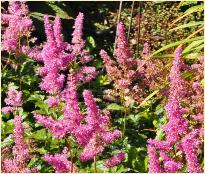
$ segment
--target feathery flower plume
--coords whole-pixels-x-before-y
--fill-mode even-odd
[[[22,46],[19,45],[19,41],[20,42],[22,38],[26,36],[28,38],[30,37],[32,29],[33,29],[32,22],[32,21],[28,15],[28,7],[25,2],[16,1],[12,1],[9,3],[8,12],[9,13],[3,13],[1,17],[2,19],[3,24],[7,25],[6,26],[5,30],[2,37],[2,50],[5,50],[9,52],[21,53],[22,51]],[[29,42],[29,40],[26,41]]]
[[[67,43],[63,42],[63,38],[61,32],[61,25],[60,18],[56,17],[54,22],[55,22],[54,26],[51,25],[48,16],[44,16],[44,22],[45,30],[47,38],[47,41],[44,46],[42,51],[40,53],[40,57],[41,57],[44,64],[44,67],[40,68],[39,73],[43,78],[43,80],[40,85],[41,89],[51,94],[58,94],[61,90],[63,86],[64,82],[64,75],[59,73],[61,72],[60,71],[65,69],[72,61],[73,59],[73,55],[64,51],[66,51]]]
[[[17,90],[13,89],[9,89],[8,93],[7,94],[7,99],[6,97],[4,101],[6,104],[6,106],[2,108],[2,112],[6,114],[7,113],[14,112],[17,108],[22,106],[23,103],[22,98],[22,92],[20,91],[18,92]]]
[[[173,173],[178,172],[183,168],[183,163],[173,156],[168,157],[168,153],[171,154],[175,145],[176,146],[175,151],[176,154],[176,150],[180,152],[185,155],[187,162],[187,171],[192,173],[194,172],[198,173],[203,172],[199,164],[197,157],[199,152],[196,150],[202,145],[201,129],[197,128],[193,125],[191,131],[191,121],[189,124],[188,120],[183,117],[183,113],[188,113],[188,109],[182,108],[181,103],[189,94],[188,88],[185,88],[185,80],[181,76],[181,71],[184,66],[181,60],[182,49],[183,48],[179,46],[176,50],[175,57],[173,61],[173,65],[170,72],[170,86],[169,93],[168,102],[165,108],[168,115],[169,120],[167,124],[162,127],[165,133],[165,140],[160,141],[156,140],[148,139],[148,152],[150,147],[150,146],[155,149],[155,152],[159,151],[163,162],[163,167],[165,172],[171,172]],[[156,160],[159,164],[159,157],[156,157],[155,161],[150,157],[149,158],[149,170],[155,172],[159,172],[155,168]],[[198,85],[198,83],[194,83],[193,86],[195,89],[198,88],[198,93],[202,89]],[[196,97],[193,94],[191,97],[192,98]],[[200,115],[200,108],[198,112]],[[148,156],[153,156],[151,154]]]
[[[148,145],[147,150],[148,150],[149,164],[149,173],[162,173],[164,172],[160,165],[159,161],[159,157],[157,152],[155,148],[151,145]]]
[[[75,164],[74,164],[70,161],[67,159],[67,156],[68,150],[66,146],[61,154],[48,155],[50,154],[48,154],[44,155],[44,159],[51,165],[54,167],[56,173],[60,173],[77,172],[77,168]]]
[[[99,109],[95,101],[91,91],[87,90],[84,90],[83,95],[85,103],[87,107],[87,114],[85,118],[86,122],[86,124],[84,124],[80,125],[77,129],[73,131],[73,134],[75,138],[80,145],[84,147],[83,151],[80,155],[80,158],[83,162],[94,159],[94,157],[102,154],[105,145],[110,143],[121,136],[121,131],[117,130],[112,131],[108,130],[109,119],[108,112],[103,115],[101,114]],[[84,132],[84,129],[86,129],[86,132]]]
[[[28,146],[24,141],[24,129],[22,123],[22,118],[19,116],[15,116],[14,121],[14,127],[15,127],[13,135],[15,139],[15,144],[13,147],[13,159],[4,159],[3,162],[3,171],[7,173],[30,173],[37,172],[37,169],[35,168],[31,169],[27,168],[27,164],[26,163],[30,158],[31,157],[29,153]]]
[[[108,168],[109,168],[119,165],[121,162],[125,160],[125,154],[122,152],[116,154],[115,155],[106,161],[105,160],[104,166]]]
[[[83,25],[84,15],[83,13],[79,13],[75,20],[74,27],[73,25],[74,30],[72,34],[73,37],[71,42],[72,44],[72,52],[76,58],[77,60],[77,56],[80,56],[80,62],[82,63],[86,63],[91,61],[92,59],[91,55],[86,51],[84,47],[85,47],[85,41],[83,39]]]

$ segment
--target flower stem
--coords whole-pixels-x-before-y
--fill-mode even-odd
[[[95,173],[97,173],[96,160],[96,154],[94,157],[94,169]]]
[[[124,111],[124,118],[123,131],[122,138],[124,136],[126,128],[126,118],[127,112],[127,108],[125,106]]]
[[[71,163],[71,173],[73,173],[73,155],[71,149],[70,151]]]

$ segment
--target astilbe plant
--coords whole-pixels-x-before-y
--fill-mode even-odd
[[[146,91],[151,90],[156,90],[161,89],[159,85],[166,80],[167,74],[167,70],[165,70],[163,61],[151,57],[151,50],[149,44],[145,43],[142,51],[141,58],[135,59],[129,46],[126,36],[125,29],[122,23],[119,23],[117,27],[117,33],[116,31],[117,38],[116,43],[116,47],[114,51],[114,57],[116,60],[111,59],[107,52],[103,50],[100,51],[100,54],[103,60],[107,73],[109,79],[113,84],[113,89],[109,89],[104,91],[104,95],[105,99],[117,101],[117,99],[121,101],[122,104],[128,107],[134,103],[138,104],[143,101],[147,94]]]
[[[3,30],[4,32],[2,36],[2,50],[7,51],[10,53],[13,53],[17,55],[27,52],[29,49],[29,45],[30,41],[31,43],[35,42],[36,38],[31,37],[31,33],[34,28],[33,23],[28,14],[29,12],[28,7],[25,2],[17,1],[10,1],[9,4],[8,11],[2,13],[1,17],[3,26]]]
[[[161,91],[158,93],[158,97],[159,96],[166,93],[163,92],[166,91],[166,87],[166,83],[168,78],[168,68],[166,68],[166,63],[168,62],[164,60],[160,60],[152,56],[151,55],[151,49],[149,44],[147,43],[145,43],[143,47],[143,50],[140,59],[137,59],[139,69],[138,71],[141,78],[141,86],[144,86],[144,89],[151,91],[157,90]],[[165,84],[165,85],[161,85],[164,84]]]
[[[202,146],[203,140],[203,130],[202,126],[195,125],[183,116],[189,113],[188,109],[183,107],[181,102],[184,98],[189,96],[189,92],[187,88],[185,88],[186,83],[184,79],[182,78],[181,71],[184,66],[181,59],[182,57],[182,47],[180,46],[176,49],[175,56],[170,73],[170,87],[169,91],[168,102],[165,108],[167,113],[168,119],[168,123],[162,127],[165,133],[165,140],[161,140],[149,139],[148,142],[149,168],[149,172],[153,173],[170,172],[172,173],[182,171],[183,166],[186,164],[183,160],[182,156],[185,156],[187,162],[187,166],[186,171],[193,173],[193,172],[198,173],[202,172],[198,159],[198,154],[202,152],[196,150]],[[202,114],[200,109],[199,111],[195,106],[197,114]],[[199,85],[196,81],[194,84],[196,83]],[[195,98],[193,95],[192,98]],[[197,92],[196,95],[197,99]]]
[[[21,107],[23,103],[22,98],[22,92],[18,92],[17,90],[11,89],[8,91],[8,95],[5,101],[6,105],[10,105],[3,108],[2,109],[3,113],[13,112],[14,116],[14,127],[13,136],[15,140],[14,145],[12,150],[12,154],[13,158],[12,159],[8,157],[2,159],[2,171],[8,173],[30,173],[37,172],[37,168],[29,169],[26,162],[31,158],[31,154],[29,152],[28,146],[29,145],[24,142],[24,129],[21,116],[16,115],[16,113],[19,107]]]
[[[59,120],[55,120],[51,117],[45,116],[40,114],[34,113],[34,118],[40,123],[50,130],[54,138],[59,138],[57,139],[65,138],[66,135],[72,135],[78,144],[84,148],[83,152],[80,155],[80,160],[84,162],[93,159],[102,154],[105,145],[110,143],[121,136],[121,132],[118,130],[110,131],[108,126],[109,122],[109,119],[107,115],[101,117],[99,110],[90,91],[84,91],[83,94],[88,111],[87,115],[85,116],[81,114],[77,93],[78,85],[81,83],[86,83],[91,81],[97,75],[95,68],[84,65],[81,67],[78,66],[79,63],[84,64],[91,61],[91,57],[85,49],[85,42],[82,38],[83,20],[83,14],[80,12],[75,21],[72,43],[70,44],[63,42],[60,24],[60,19],[56,17],[53,28],[47,16],[44,17],[44,21],[47,37],[47,41],[42,51],[39,50],[38,59],[44,63],[44,67],[40,68],[39,73],[43,78],[43,81],[40,85],[41,89],[51,94],[48,99],[48,106],[58,108],[60,102],[65,104],[62,108],[64,117]],[[72,171],[68,168],[63,168],[66,159],[65,156],[59,155],[50,156],[48,154],[45,159],[55,167],[56,173],[60,171],[67,172]],[[64,76],[59,74],[61,70],[64,70],[68,68],[67,82],[66,89],[63,88]],[[60,160],[56,163],[57,157],[65,159],[64,160]],[[64,50],[66,50],[70,53],[65,53]],[[87,124],[82,124],[83,120]],[[61,169],[57,168],[62,165]]]
[[[126,38],[125,29],[122,23],[117,24],[117,29],[116,36],[117,34],[116,47],[114,52],[114,56],[116,60],[116,61],[112,60],[106,51],[102,50],[100,52],[100,56],[102,57],[108,76],[109,80],[114,83],[113,84],[114,88],[105,91],[105,97],[109,99],[110,97],[118,98],[124,105],[129,106],[129,105],[134,103],[137,96],[138,100],[136,101],[139,102],[139,96],[141,96],[142,92],[138,86],[139,85],[135,85],[134,80],[137,80],[137,62],[133,57],[132,53],[130,49]]]
[[[44,46],[43,50],[39,52],[38,57],[44,62],[44,67],[39,69],[39,74],[43,76],[43,81],[40,85],[41,89],[52,95],[48,97],[48,106],[57,108],[60,102],[64,102],[65,106],[62,108],[64,112],[64,118],[60,120],[55,120],[50,117],[46,117],[39,114],[35,114],[35,118],[41,123],[51,130],[55,138],[63,138],[67,133],[71,133],[75,126],[79,125],[82,118],[80,113],[80,109],[78,104],[77,93],[78,84],[83,83],[90,82],[96,76],[96,72],[95,67],[92,67],[84,65],[81,67],[76,68],[76,64],[79,63],[78,57],[80,56],[83,60],[87,60],[80,63],[86,63],[91,60],[91,56],[88,53],[84,48],[85,42],[82,37],[83,21],[83,14],[80,12],[75,21],[73,35],[72,44],[70,44],[63,42],[63,38],[61,33],[61,29],[60,18],[56,17],[53,28],[49,21],[48,16],[44,17],[45,30],[47,35],[47,41]],[[64,74],[60,74],[60,71],[68,69],[69,74],[68,74],[66,79]],[[67,82],[67,86],[64,88],[65,79]],[[65,50],[69,51],[71,53],[66,53]],[[60,131],[55,131],[59,129]]]

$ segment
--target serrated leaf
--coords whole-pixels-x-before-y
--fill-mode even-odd
[[[3,148],[10,145],[14,143],[14,140],[13,136],[10,135],[4,139],[2,143],[1,141],[1,148]]]
[[[3,130],[4,134],[14,133],[13,132],[14,126],[13,119],[10,120],[6,122],[4,122],[4,125]]]
[[[37,100],[43,101],[44,100],[44,96],[42,96],[44,95],[34,94],[30,96],[27,100],[28,101],[39,101]]]
[[[164,131],[162,129],[158,129],[156,133],[156,135],[155,139],[158,140],[162,140],[164,137]]]
[[[32,133],[30,137],[35,139],[38,140],[46,140],[47,138],[47,132],[45,128],[43,129],[37,130],[37,131]]]
[[[123,110],[123,107],[115,103],[112,103],[108,105],[107,108],[109,110]]]
[[[203,78],[200,82],[204,87],[204,80]]]

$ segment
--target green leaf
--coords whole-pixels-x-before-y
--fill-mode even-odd
[[[6,122],[3,122],[2,128],[3,130],[2,131],[4,135],[8,134],[13,133],[14,126],[13,119],[10,120]]]
[[[39,19],[37,20],[43,21],[43,16],[44,18],[45,14],[37,12],[30,12],[32,13],[28,14],[34,18]],[[52,15],[48,15],[49,17],[54,18],[56,17]]]
[[[204,86],[204,79],[202,79],[200,83],[202,83],[200,84]]]
[[[186,39],[172,43],[165,46],[154,52],[150,57],[151,57],[161,52],[173,47],[178,46],[182,44],[188,43],[194,41],[200,40],[204,39],[204,36],[197,36],[199,37],[195,37],[190,39]]]
[[[55,4],[54,4],[50,2],[46,2],[48,5],[49,6],[56,12],[56,15],[63,19],[74,19],[70,16],[69,16],[67,12],[60,7]]]
[[[145,171],[149,170],[148,169],[148,163],[149,159],[147,155],[144,160],[144,163]]]
[[[1,144],[1,148],[3,148],[7,146],[12,145],[14,143],[14,139],[11,135],[9,136],[3,140],[3,142]]]
[[[142,106],[148,103],[146,102],[149,100],[159,92],[159,90],[156,90],[153,92],[144,99],[144,101],[142,101],[138,107]]]
[[[158,129],[156,133],[156,138],[155,136],[156,140],[162,140],[164,137],[164,131],[162,129]]]
[[[192,49],[193,48],[198,46],[204,42],[203,38],[202,40],[200,40],[194,41],[187,46],[183,51],[183,54],[190,52]]]
[[[112,103],[108,105],[107,108],[109,110],[123,110],[123,107],[115,103]]]
[[[37,131],[32,133],[30,137],[35,139],[38,140],[46,140],[47,138],[47,132],[45,128],[38,130]]]
[[[204,24],[204,22],[203,21],[200,21],[196,22],[192,22],[185,24],[179,26],[171,29],[170,31],[174,31],[179,29],[183,29],[189,27],[191,27],[199,25],[203,26]]]
[[[202,44],[199,46],[194,48],[195,52],[203,50],[204,46],[204,44]]]
[[[43,147],[35,149],[35,152],[37,152],[41,154],[42,155],[46,154],[47,152],[47,150]]]
[[[29,168],[35,165],[37,160],[35,155],[30,161],[28,164],[28,166]]]
[[[27,100],[28,101],[43,101],[45,97],[42,95],[36,94],[34,94],[30,96]]]
[[[197,4],[197,1],[181,1],[179,4],[180,7],[184,6],[189,5]]]
[[[91,46],[93,47],[91,48],[95,48],[96,46],[94,38],[92,36],[88,36],[86,39],[86,40],[90,45]]]
[[[196,12],[203,11],[204,9],[204,4],[200,5],[198,5],[191,7],[184,12],[185,14],[189,13],[190,14]]]
[[[182,77],[185,79],[192,79],[193,77],[193,73],[191,72],[187,72],[189,71],[182,73]]]
[[[105,86],[111,83],[109,81],[108,79],[108,76],[106,75],[100,75],[97,77],[97,81],[101,86]]]

